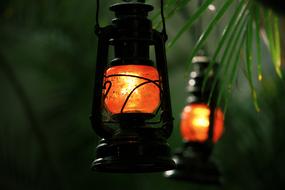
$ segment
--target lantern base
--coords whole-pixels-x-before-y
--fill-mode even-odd
[[[167,171],[164,174],[165,177],[173,179],[190,181],[196,183],[201,184],[218,185],[218,186],[222,184],[221,179],[221,175],[216,165],[213,161],[209,160],[209,157],[201,157],[201,155],[194,152],[190,152],[190,150],[187,150],[183,152],[176,153],[173,158],[175,161],[176,165],[176,169]]]
[[[168,145],[165,140],[159,139],[136,139],[129,137],[131,138],[115,139],[102,139],[96,149],[96,158],[92,165],[92,169],[102,172],[134,173],[149,172],[156,172],[169,170],[175,168],[175,162],[172,160],[169,146]]]

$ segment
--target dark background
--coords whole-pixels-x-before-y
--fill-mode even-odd
[[[226,118],[226,129],[223,137],[216,146],[213,157],[219,165],[223,174],[225,183],[224,187],[219,187],[167,180],[163,178],[161,173],[147,174],[110,174],[98,173],[90,171],[90,165],[95,156],[95,148],[98,138],[91,128],[89,118],[91,107],[93,77],[96,57],[97,39],[93,32],[96,5],[94,0],[79,1],[75,0],[0,0],[0,164],[0,189],[6,190],[13,189],[116,189],[148,190],[157,189],[229,189],[233,190],[258,189],[284,189],[285,169],[285,141],[284,118],[285,114],[284,101],[284,82],[276,77],[270,64],[269,52],[264,48],[264,69],[266,74],[262,82],[256,82],[261,112],[255,112],[247,82],[243,76],[242,67],[232,95],[229,100]],[[176,129],[169,141],[172,148],[179,147],[181,143],[178,126],[180,112],[185,104],[184,100],[186,96],[184,89],[186,81],[185,61],[197,37],[198,24],[188,34],[184,35],[174,48],[167,50],[172,103]],[[183,13],[176,13],[167,23],[170,39],[174,36],[177,28],[185,19],[185,9]],[[101,25],[107,25],[111,17],[107,7],[114,1],[102,2],[100,21]],[[223,29],[218,26],[212,38],[216,37]],[[208,52],[213,51],[211,45],[213,41],[209,41]],[[202,23],[206,23],[211,15],[206,15]],[[154,7],[158,8],[157,1]],[[195,7],[190,6],[190,11]]]

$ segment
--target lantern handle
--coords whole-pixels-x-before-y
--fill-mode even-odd
[[[102,95],[103,81],[105,68],[107,67],[108,61],[108,57],[109,41],[112,37],[114,32],[114,27],[111,25],[101,28],[99,33],[97,33],[98,38],[97,59],[95,70],[95,77],[94,84],[93,97],[92,110],[90,118],[93,129],[96,133],[99,136],[103,138],[107,138],[113,135],[114,131],[112,128],[104,126],[103,122],[102,121],[102,110],[101,112],[102,104]]]
[[[165,18],[164,13],[164,1],[162,0],[160,0],[160,8],[161,12],[162,26],[162,32],[161,32],[163,36],[165,41],[168,39],[167,33],[166,30]]]
[[[99,34],[101,30],[100,24],[99,21],[99,14],[100,4],[100,0],[96,0],[96,15],[95,22],[96,20],[95,26],[94,30],[95,28],[95,34],[98,35],[99,35]]]
[[[162,85],[162,91],[163,89],[161,107],[163,111],[162,114],[161,118],[162,118],[163,125],[160,129],[161,134],[163,134],[165,138],[169,138],[172,132],[173,128],[173,121],[172,110],[171,106],[170,93],[168,77],[167,60],[166,61],[165,43],[166,39],[164,38],[166,37],[163,32],[159,32],[155,30],[153,30],[153,35],[155,50],[156,58],[156,62],[159,74],[160,74]]]

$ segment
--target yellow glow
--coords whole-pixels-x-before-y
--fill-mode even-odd
[[[137,78],[129,77],[122,77],[122,88],[119,90],[121,90],[121,94],[127,94],[131,92],[136,86],[138,82],[138,79]],[[123,73],[121,74],[131,75],[131,73]],[[134,93],[137,93],[135,89]]]
[[[203,107],[205,106],[201,107],[203,106],[199,107],[196,107],[192,108],[192,110],[193,114],[198,116],[201,117],[208,117],[210,115],[210,111],[208,107]]]
[[[193,109],[192,108],[193,118],[191,121],[193,126],[194,127],[200,128],[199,127],[205,128],[209,127],[210,122],[209,121],[210,110],[206,107],[197,107]]]
[[[193,126],[198,127],[207,128],[209,125],[209,119],[205,117],[199,117],[201,118],[197,118],[193,119],[192,124]]]

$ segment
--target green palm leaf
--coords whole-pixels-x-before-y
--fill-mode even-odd
[[[262,28],[260,23],[263,22],[266,31],[266,35],[268,38],[269,49],[271,54],[274,67],[276,72],[279,77],[282,77],[281,68],[281,55],[280,38],[278,22],[278,17],[270,10],[266,10],[257,3],[253,1],[239,1],[234,5],[237,7],[232,15],[229,12],[230,8],[234,1],[229,0],[224,2],[221,8],[217,12],[213,19],[209,23],[205,30],[201,34],[192,51],[187,61],[187,68],[189,68],[192,59],[204,45],[207,41],[211,33],[216,28],[217,24],[224,14],[230,14],[231,18],[225,25],[222,37],[217,44],[214,54],[211,58],[211,62],[207,71],[208,75],[215,62],[219,62],[221,67],[219,75],[223,74],[223,81],[221,85],[222,91],[227,91],[228,87],[232,85],[227,83],[229,82],[233,83],[235,79],[228,80],[233,76],[229,69],[233,64],[235,69],[239,68],[233,62],[232,59],[237,52],[241,52],[241,55],[245,54],[246,72],[246,76],[250,87],[253,100],[256,110],[259,110],[258,106],[253,74],[254,70],[253,64],[255,60],[254,50],[252,44],[255,41],[256,47],[257,68],[258,78],[260,81],[262,78],[262,57],[260,48],[261,44],[259,32]],[[201,6],[197,8],[194,14],[186,21],[184,25],[169,42],[168,48],[172,48],[179,38],[192,27],[194,22],[203,15],[209,5],[215,1],[208,0],[203,2]],[[248,18],[246,40],[242,41],[243,45],[239,49],[235,48],[230,52],[230,47],[234,44],[232,39],[235,35],[237,27],[240,23],[241,18],[246,14]],[[203,89],[207,81],[207,76],[203,83]],[[259,17],[264,14],[264,18],[261,22],[262,17]],[[226,97],[220,96],[220,100]],[[214,82],[214,89],[217,81]],[[244,45],[246,48],[242,48]],[[224,50],[222,54],[220,52]],[[226,42],[228,37],[228,42]],[[187,74],[188,70],[186,70]]]

